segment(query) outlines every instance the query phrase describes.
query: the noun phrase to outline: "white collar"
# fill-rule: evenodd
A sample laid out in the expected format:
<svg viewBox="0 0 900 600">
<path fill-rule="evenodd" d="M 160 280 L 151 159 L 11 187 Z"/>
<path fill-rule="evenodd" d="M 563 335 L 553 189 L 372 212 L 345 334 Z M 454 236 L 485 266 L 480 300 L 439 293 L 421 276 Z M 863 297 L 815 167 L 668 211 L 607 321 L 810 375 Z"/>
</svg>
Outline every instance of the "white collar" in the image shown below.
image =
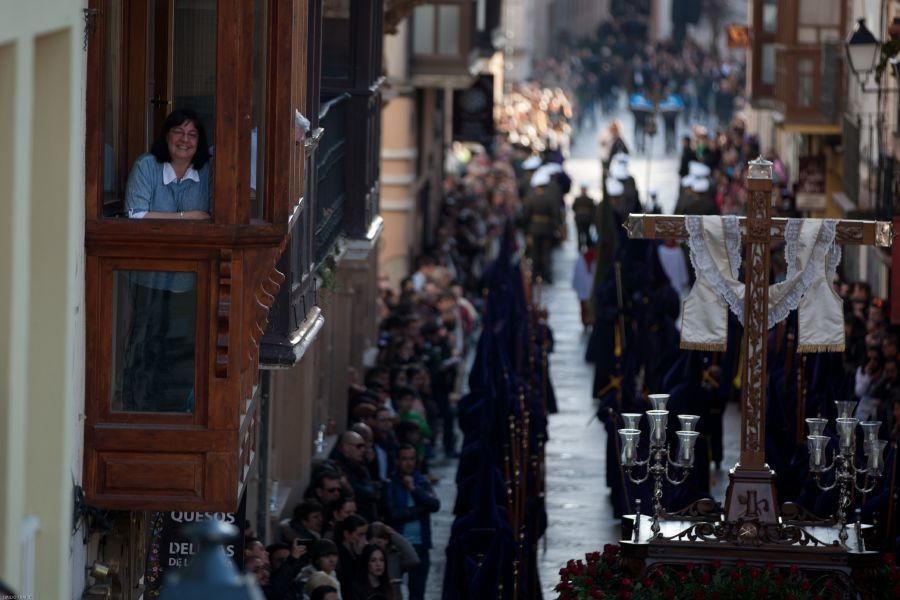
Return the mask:
<svg viewBox="0 0 900 600">
<path fill-rule="evenodd" d="M 162 176 L 163 184 L 166 185 L 178 180 L 174 169 L 170 162 L 164 163 Z M 181 180 L 182 181 L 189 179 L 199 183 L 200 181 L 199 173 L 190 165 Z"/>
</svg>

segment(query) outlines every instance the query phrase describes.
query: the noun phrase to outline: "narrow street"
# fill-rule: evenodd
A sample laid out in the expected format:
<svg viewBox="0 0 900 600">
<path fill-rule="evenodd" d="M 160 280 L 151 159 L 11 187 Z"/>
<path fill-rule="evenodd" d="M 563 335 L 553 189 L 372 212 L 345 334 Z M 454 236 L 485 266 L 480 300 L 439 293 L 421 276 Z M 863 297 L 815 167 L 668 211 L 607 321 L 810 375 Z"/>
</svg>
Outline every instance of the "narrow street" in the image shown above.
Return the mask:
<svg viewBox="0 0 900 600">
<path fill-rule="evenodd" d="M 577 256 L 574 224 L 569 218 L 569 236 L 554 254 L 554 284 L 542 287 L 541 303 L 548 308 L 555 344 L 551 359 L 551 372 L 560 412 L 550 417 L 546 462 L 548 528 L 539 550 L 540 575 L 545 599 L 554 599 L 559 570 L 569 559 L 577 558 L 619 539 L 619 521 L 613 517 L 604 480 L 606 435 L 600 423 L 593 416 L 596 404 L 591 395 L 593 368 L 583 360 L 588 337 L 581 325 L 577 298 L 571 286 L 571 278 Z M 432 517 L 434 546 L 431 552 L 431 567 L 426 597 L 430 600 L 441 599 L 446 548 L 453 520 L 452 510 L 456 492 L 455 481 L 457 461 L 435 461 L 432 472 L 441 479 L 434 487 L 441 500 L 441 511 Z M 653 141 L 652 161 L 635 155 L 630 170 L 637 181 L 643 200 L 648 176 L 664 212 L 671 212 L 677 199 L 678 181 L 678 155 L 665 155 L 661 136 Z M 571 158 L 564 164 L 573 181 L 573 193 L 583 181 L 588 183 L 591 196 L 600 197 L 599 165 L 596 142 L 597 130 L 584 130 L 574 140 Z M 722 471 L 713 473 L 714 496 L 721 501 L 727 484 L 727 469 L 737 460 L 739 435 L 737 406 L 729 406 L 725 414 L 725 458 Z M 633 122 L 629 113 L 622 111 L 616 115 L 623 123 L 626 141 L 632 146 L 631 134 Z M 598 119 L 598 126 L 605 126 L 609 119 Z"/>
<path fill-rule="evenodd" d="M 544 288 L 542 301 L 550 310 L 549 318 L 555 339 L 555 350 L 551 357 L 551 371 L 560 413 L 551 416 L 546 457 L 548 528 L 540 553 L 541 577 L 545 598 L 554 598 L 559 569 L 570 559 L 582 558 L 586 552 L 602 549 L 603 544 L 614 542 L 619 539 L 619 521 L 613 517 L 604 480 L 606 434 L 599 421 L 592 417 L 597 405 L 591 397 L 593 368 L 583 360 L 587 338 L 580 321 L 578 300 L 571 286 L 571 278 L 577 256 L 575 225 L 569 218 L 569 237 L 554 255 L 554 283 Z M 633 158 L 630 170 L 637 181 L 643 201 L 648 177 L 651 191 L 656 191 L 664 212 L 671 212 L 677 199 L 678 183 L 678 156 L 664 154 L 662 140 L 658 135 L 653 144 L 652 160 L 639 156 Z M 582 182 L 588 183 L 591 195 L 600 197 L 599 167 L 595 131 L 585 131 L 575 139 L 571 157 L 564 165 L 574 182 L 573 193 Z M 725 413 L 725 451 L 723 470 L 712 474 L 714 498 L 723 501 L 727 478 L 727 469 L 736 462 L 739 451 L 739 414 L 736 406 L 729 406 Z M 618 116 L 625 126 L 626 140 L 631 145 L 632 118 L 624 110 Z M 600 120 L 599 126 L 605 126 L 608 121 Z"/>
</svg>

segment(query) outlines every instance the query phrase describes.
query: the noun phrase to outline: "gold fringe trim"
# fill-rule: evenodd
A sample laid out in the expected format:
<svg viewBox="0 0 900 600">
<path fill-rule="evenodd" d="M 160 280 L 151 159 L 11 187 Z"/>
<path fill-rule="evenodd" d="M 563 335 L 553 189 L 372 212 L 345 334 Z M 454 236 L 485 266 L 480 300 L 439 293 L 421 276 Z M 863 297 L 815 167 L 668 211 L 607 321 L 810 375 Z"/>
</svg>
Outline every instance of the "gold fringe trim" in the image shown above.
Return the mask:
<svg viewBox="0 0 900 600">
<path fill-rule="evenodd" d="M 680 348 L 686 350 L 692 350 L 712 352 L 726 352 L 726 343 L 718 342 L 702 343 L 704 342 L 694 342 L 686 341 L 682 339 L 680 343 Z"/>
<path fill-rule="evenodd" d="M 798 345 L 797 352 L 800 353 L 842 353 L 845 351 L 845 343 L 839 343 L 837 344 L 802 344 Z"/>
</svg>

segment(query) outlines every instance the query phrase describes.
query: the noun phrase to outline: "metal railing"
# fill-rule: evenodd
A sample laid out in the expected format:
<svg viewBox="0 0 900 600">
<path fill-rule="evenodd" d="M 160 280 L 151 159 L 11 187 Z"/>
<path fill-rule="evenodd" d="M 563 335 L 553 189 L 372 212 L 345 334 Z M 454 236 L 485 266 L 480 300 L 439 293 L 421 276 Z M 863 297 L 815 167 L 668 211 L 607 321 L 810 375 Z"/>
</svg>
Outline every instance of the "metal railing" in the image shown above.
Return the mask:
<svg viewBox="0 0 900 600">
<path fill-rule="evenodd" d="M 328 253 L 342 231 L 346 193 L 347 145 L 348 134 L 347 127 L 347 116 L 350 94 L 344 93 L 323 104 L 319 114 L 319 124 L 325 131 L 316 153 L 317 191 L 314 210 L 315 256 L 316 263 L 320 262 Z"/>
</svg>

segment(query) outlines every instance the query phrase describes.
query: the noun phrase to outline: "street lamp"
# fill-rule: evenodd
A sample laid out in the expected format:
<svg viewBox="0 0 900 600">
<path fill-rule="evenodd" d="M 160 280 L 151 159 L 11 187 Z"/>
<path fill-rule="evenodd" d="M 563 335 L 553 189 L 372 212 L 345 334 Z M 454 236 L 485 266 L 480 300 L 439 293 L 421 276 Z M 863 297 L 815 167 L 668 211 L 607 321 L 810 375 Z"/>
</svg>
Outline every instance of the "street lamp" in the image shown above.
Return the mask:
<svg viewBox="0 0 900 600">
<path fill-rule="evenodd" d="M 238 533 L 237 527 L 210 519 L 187 528 L 186 533 L 201 546 L 199 551 L 185 568 L 167 574 L 160 600 L 170 600 L 212 598 L 219 600 L 263 600 L 263 594 L 250 576 L 243 576 L 237 572 L 232 561 L 226 555 L 221 545 L 236 537 Z"/>
<path fill-rule="evenodd" d="M 896 59 L 900 51 L 900 33 L 896 23 L 889 28 L 888 33 L 891 39 L 881 42 L 866 26 L 865 19 L 861 18 L 845 43 L 845 48 L 849 67 L 859 83 L 861 92 L 865 94 L 878 93 L 876 135 L 876 145 L 879 152 L 876 177 L 877 193 L 877 209 L 879 217 L 890 214 L 892 200 L 887 199 L 889 191 L 884 180 L 883 137 L 884 115 L 881 109 L 881 100 L 885 94 L 891 94 L 900 91 L 898 87 L 888 88 L 882 84 L 882 76 L 889 65 L 894 73 L 898 74 L 898 64 Z M 874 71 L 876 87 L 872 88 L 867 87 L 868 78 Z M 869 188 L 872 194 L 872 184 L 870 175 Z"/>
<path fill-rule="evenodd" d="M 846 51 L 850 69 L 865 91 L 865 83 L 869 76 L 875 69 L 881 47 L 881 43 L 867 27 L 864 18 L 860 18 L 850 36 L 845 43 Z"/>
</svg>

